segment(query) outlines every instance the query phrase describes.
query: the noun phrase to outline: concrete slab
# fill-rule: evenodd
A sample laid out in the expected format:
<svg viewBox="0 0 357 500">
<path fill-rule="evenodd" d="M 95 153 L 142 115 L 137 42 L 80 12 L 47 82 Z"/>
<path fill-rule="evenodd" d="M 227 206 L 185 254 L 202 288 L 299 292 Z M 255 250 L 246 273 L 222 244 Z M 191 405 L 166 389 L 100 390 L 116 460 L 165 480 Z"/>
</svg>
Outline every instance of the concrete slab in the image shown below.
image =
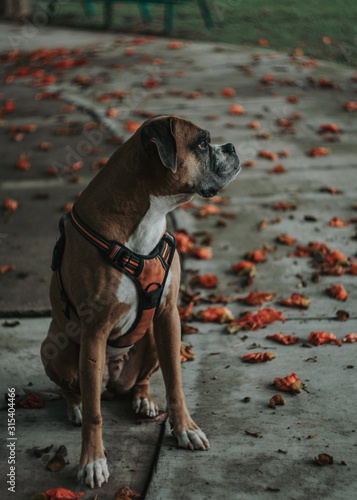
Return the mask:
<svg viewBox="0 0 357 500">
<path fill-rule="evenodd" d="M 351 497 L 356 481 L 353 472 L 357 445 L 355 420 L 356 402 L 351 400 L 351 387 L 355 386 L 355 373 L 356 367 L 354 350 L 345 345 L 340 348 L 334 345 L 319 346 L 308 349 L 298 345 L 285 347 L 265 340 L 265 336 L 276 332 L 276 326 L 271 326 L 261 332 L 248 332 L 248 339 L 244 345 L 234 346 L 242 343 L 242 336 L 224 336 L 219 327 L 197 324 L 202 334 L 185 336 L 185 342 L 193 342 L 197 360 L 183 366 L 184 383 L 189 408 L 196 422 L 209 436 L 211 448 L 208 452 L 190 453 L 184 450 L 177 450 L 167 431 L 157 468 L 146 497 L 147 500 L 162 500 L 182 495 L 193 500 L 214 499 L 219 494 L 230 499 L 284 498 L 294 500 L 313 498 L 343 499 Z M 274 410 L 269 407 L 269 399 L 279 392 L 273 385 L 274 378 L 287 376 L 293 369 L 304 382 L 307 389 L 297 396 L 281 393 L 287 404 Z M 258 352 L 267 348 L 279 356 L 267 364 L 249 365 L 242 362 L 242 355 L 251 351 L 246 348 L 254 342 L 262 345 Z M 304 339 L 311 329 L 321 329 L 321 322 L 302 322 L 294 321 L 294 331 Z M 326 453 L 334 457 L 334 464 L 322 468 L 314 463 L 314 457 L 321 453 Z M 333 330 L 336 325 L 324 322 L 324 328 Z M 356 328 L 356 321 L 349 326 Z M 248 397 L 249 403 L 243 402 Z"/>
<path fill-rule="evenodd" d="M 47 402 L 42 409 L 27 409 L 20 407 L 16 409 L 16 494 L 7 491 L 5 480 L 2 484 L 1 496 L 5 499 L 16 498 L 27 499 L 38 493 L 52 488 L 61 487 L 76 491 L 84 491 L 88 489 L 76 484 L 75 480 L 81 442 L 81 429 L 72 425 L 67 419 L 65 401 L 61 399 Z M 112 401 L 102 401 L 103 427 L 103 437 L 106 448 L 111 476 L 109 484 L 99 492 L 102 500 L 112 500 L 116 491 L 124 484 L 143 495 L 151 473 L 151 465 L 154 461 L 160 436 L 162 423 L 137 423 L 138 417 L 131 408 L 131 398 L 129 394 Z M 39 347 L 46 334 L 50 319 L 46 318 L 20 319 L 20 325 L 13 327 L 0 326 L 0 344 L 3 355 L 0 359 L 0 392 L 2 396 L 8 393 L 8 388 L 15 388 L 17 394 L 23 393 L 22 386 L 35 390 L 58 392 L 58 387 L 48 379 L 43 369 L 39 353 Z M 8 441 L 6 412 L 2 411 L 0 444 L 4 458 L 1 462 L 0 469 L 1 475 L 4 479 L 9 471 L 6 448 Z M 61 471 L 52 472 L 45 468 L 54 453 L 63 444 L 67 449 L 69 463 Z M 154 388 L 152 394 L 162 410 L 166 409 L 162 378 L 158 373 L 153 376 Z M 43 449 L 53 444 L 53 451 L 37 459 L 31 451 L 34 446 Z M 87 491 L 86 497 L 91 498 Z M 5 404 L 4 399 L 1 406 Z"/>
<path fill-rule="evenodd" d="M 331 331 L 341 340 L 357 328 L 355 286 L 354 276 L 324 277 L 319 284 L 312 283 L 310 279 L 313 269 L 309 260 L 287 257 L 292 248 L 277 244 L 277 253 L 269 254 L 267 263 L 257 265 L 256 284 L 247 288 L 241 288 L 242 280 L 230 273 L 230 266 L 242 259 L 247 251 L 262 247 L 265 242 L 273 246 L 277 235 L 286 232 L 296 237 L 301 245 L 313 240 L 321 240 L 353 257 L 355 246 L 352 242 L 353 227 L 342 235 L 326 225 L 329 216 L 335 212 L 344 217 L 351 212 L 353 196 L 331 197 L 319 194 L 300 171 L 277 177 L 276 184 L 270 183 L 249 169 L 223 192 L 229 203 L 220 208 L 234 213 L 235 219 L 227 219 L 228 226 L 217 228 L 216 221 L 220 215 L 196 219 L 196 229 L 213 237 L 213 260 L 195 260 L 185 257 L 185 271 L 198 270 L 200 274 L 213 273 L 219 277 L 219 286 L 213 290 L 202 290 L 203 296 L 211 292 L 229 297 L 244 296 L 251 291 L 274 291 L 279 299 L 301 292 L 312 299 L 310 309 L 302 312 L 269 302 L 263 306 L 282 310 L 287 319 L 284 323 L 278 321 L 258 331 L 242 331 L 236 335 L 228 335 L 224 325 L 192 322 L 200 334 L 184 335 L 184 343 L 193 343 L 196 361 L 183 364 L 184 384 L 188 405 L 196 422 L 209 436 L 211 448 L 208 452 L 188 454 L 183 450 L 177 450 L 167 428 L 157 468 L 146 496 L 147 500 L 177 498 L 178 491 L 191 499 L 212 499 L 220 495 L 233 499 L 287 498 L 293 500 L 324 497 L 339 500 L 350 496 L 357 483 L 351 474 L 355 462 L 356 432 L 354 418 L 357 403 L 350 398 L 351 387 L 355 387 L 355 350 L 353 344 L 313 346 L 307 347 L 310 331 Z M 262 218 L 273 219 L 278 213 L 269 208 L 274 201 L 287 198 L 288 178 L 298 190 L 292 190 L 299 207 L 296 211 L 281 213 L 281 221 L 260 232 L 255 229 Z M 274 379 L 289 376 L 293 370 L 305 384 L 301 394 L 295 396 L 279 391 L 273 384 Z M 352 295 L 345 303 L 328 298 L 324 292 L 326 285 L 337 281 L 342 282 Z M 243 354 L 268 350 L 278 355 L 271 362 L 253 365 L 241 362 Z M 301 343 L 291 346 L 283 346 L 265 338 L 278 332 L 297 335 Z M 227 305 L 237 317 L 246 310 L 257 312 L 260 308 L 234 302 Z M 322 467 L 313 460 L 320 452 L 333 456 L 334 465 Z M 273 410 L 269 406 L 269 398 L 280 393 L 286 400 L 286 405 Z M 354 175 L 351 168 L 336 185 L 348 189 Z M 336 321 L 335 316 L 337 309 L 348 310 L 353 318 L 346 322 Z M 317 215 L 317 223 L 309 223 L 302 217 L 306 212 Z M 210 305 L 202 303 L 194 308 L 196 314 Z M 189 211 L 194 215 L 205 202 L 196 201 L 197 208 Z M 307 286 L 302 288 L 297 273 L 306 279 Z M 315 169 L 311 172 L 315 183 L 319 179 Z M 327 180 L 332 180 L 335 172 L 330 171 Z"/>
<path fill-rule="evenodd" d="M 355 417 L 356 411 L 355 345 L 303 347 L 311 331 L 333 331 L 339 339 L 357 330 L 355 276 L 323 277 L 320 283 L 311 283 L 312 266 L 308 259 L 289 258 L 290 248 L 279 245 L 266 264 L 257 264 L 256 284 L 243 290 L 241 280 L 229 272 L 230 266 L 243 258 L 246 253 L 267 243 L 274 246 L 277 234 L 290 233 L 301 245 L 319 239 L 355 258 L 355 116 L 342 110 L 342 103 L 355 100 L 356 83 L 351 69 L 321 62 L 315 67 L 306 67 L 282 54 L 271 55 L 268 50 L 184 42 L 179 50 L 170 50 L 167 39 L 148 39 L 139 45 L 134 36 L 95 33 L 45 27 L 30 36 L 23 26 L 1 23 L 0 50 L 12 51 L 14 40 L 22 41 L 18 48 L 30 50 L 43 46 L 83 48 L 88 60 L 87 66 L 58 72 L 56 83 L 46 89 L 62 93 L 61 101 L 36 101 L 31 79 L 16 79 L 3 87 L 3 100 L 13 98 L 18 105 L 14 114 L 6 116 L 0 134 L 5 146 L 0 202 L 11 196 L 21 203 L 14 215 L 3 215 L 0 221 L 1 263 L 16 265 L 16 271 L 1 276 L 0 312 L 3 316 L 49 314 L 48 292 L 49 264 L 62 205 L 72 201 L 94 174 L 90 164 L 100 157 L 110 155 L 115 146 L 106 142 L 112 135 L 129 136 L 125 128 L 127 120 L 141 121 L 146 113 L 179 113 L 210 130 L 214 142 L 234 142 L 242 161 L 255 160 L 257 166 L 243 169 L 237 181 L 223 193 L 229 203 L 221 208 L 235 214 L 226 227 L 216 227 L 217 215 L 206 219 L 194 218 L 195 210 L 176 213 L 176 223 L 191 231 L 207 231 L 213 238 L 213 260 L 205 261 L 184 260 L 184 279 L 190 269 L 216 273 L 221 281 L 216 292 L 233 298 L 254 291 L 274 291 L 280 300 L 297 291 L 312 298 L 311 308 L 304 312 L 278 306 L 275 302 L 267 304 L 285 312 L 286 323 L 277 322 L 262 330 L 229 336 L 222 325 L 195 323 L 201 334 L 184 337 L 185 342 L 193 342 L 197 360 L 182 366 L 189 410 L 211 440 L 211 450 L 204 454 L 179 450 L 167 427 L 153 481 L 145 498 L 152 500 L 179 498 L 199 499 L 223 497 L 234 499 L 282 498 L 292 500 L 323 498 L 338 500 L 353 498 L 357 484 L 353 472 L 356 467 Z M 20 500 L 55 485 L 76 489 L 73 478 L 78 457 L 81 434 L 66 423 L 63 400 L 47 404 L 42 410 L 19 410 L 17 414 L 17 481 Z M 127 398 L 103 403 L 104 436 L 112 472 L 110 483 L 98 493 L 101 499 L 112 499 L 116 490 L 125 483 L 143 494 L 150 479 L 161 428 L 154 423 L 137 426 Z M 0 360 L 0 378 L 3 388 L 32 384 L 37 389 L 53 388 L 42 371 L 38 352 L 50 319 L 21 318 L 19 327 L 0 329 L 0 340 L 4 355 Z M 44 172 L 54 161 L 67 162 L 68 146 L 76 152 L 83 137 L 83 125 L 92 120 L 108 126 L 94 155 L 82 155 L 84 165 L 75 184 L 67 183 L 67 177 L 49 178 Z M 50 444 L 67 446 L 71 463 L 58 473 L 47 473 L 44 462 L 25 452 L 33 446 L 43 447 Z M 286 405 L 275 410 L 268 407 L 270 397 L 277 393 L 272 380 L 288 375 L 293 369 L 305 384 L 303 392 L 296 396 L 286 395 Z M 278 357 L 267 364 L 247 365 L 241 359 L 253 342 L 276 353 Z M 29 122 L 38 123 L 38 129 L 18 143 L 9 141 L 8 127 Z M 266 335 L 278 332 L 294 333 L 303 339 L 300 344 L 286 347 L 264 339 Z M 325 296 L 325 286 L 341 281 L 351 296 L 344 303 Z M 284 133 L 276 122 L 294 112 L 302 113 L 302 120 L 295 120 L 296 134 Z M 320 123 L 336 122 L 343 131 L 338 140 L 318 134 Z M 17 172 L 13 167 L 20 152 L 32 151 L 32 166 L 29 172 Z M 290 157 L 271 162 L 258 157 L 261 148 L 276 152 L 289 147 Z M 276 213 L 271 207 L 275 201 L 297 201 L 297 211 Z M 156 374 L 152 384 L 154 397 L 164 409 L 161 374 Z M 66 137 L 53 134 L 57 126 L 65 123 L 75 124 L 79 131 Z M 331 147 L 330 155 L 313 159 L 305 153 L 314 146 Z M 98 97 L 115 89 L 127 92 L 124 98 L 103 103 Z M 335 464 L 320 468 L 313 460 L 320 453 L 332 454 Z M 352 222 L 347 228 L 331 228 L 327 222 L 336 215 Z M 337 309 L 345 309 L 351 314 L 347 323 L 334 320 Z M 282 162 L 288 173 L 274 176 L 267 170 Z M 229 112 L 231 103 L 242 104 L 247 112 L 236 116 Z M 235 302 L 229 305 L 236 316 L 251 307 Z M 54 143 L 50 153 L 39 152 L 37 145 L 46 140 Z M 334 196 L 319 191 L 325 185 L 340 189 L 344 193 Z M 330 78 L 339 88 L 320 87 L 319 77 Z M 221 96 L 222 87 L 234 88 L 236 95 L 231 99 Z M 276 77 L 272 85 L 261 84 L 261 78 L 268 73 Z M 271 225 L 260 233 L 256 227 L 263 218 L 267 218 Z M 106 116 L 108 107 L 118 107 L 119 116 L 113 119 Z M 78 86 L 76 76 L 87 76 L 91 84 Z M 0 68 L 4 77 L 16 66 L 6 63 Z M 74 102 L 71 113 L 63 113 L 62 106 Z M 261 122 L 259 131 L 248 126 L 254 120 Z M 299 99 L 295 105 L 286 100 L 292 93 Z M 158 83 L 152 88 L 142 85 L 150 79 Z M 270 134 L 266 140 L 256 136 L 262 131 Z M 306 222 L 305 215 L 314 215 L 317 221 Z M 96 492 L 86 491 L 85 498 L 92 498 Z M 35 196 L 48 192 L 48 199 Z M 202 207 L 207 200 L 199 200 L 197 206 Z M 206 306 L 195 306 L 196 313 Z M 278 215 L 281 222 L 271 224 Z"/>
</svg>

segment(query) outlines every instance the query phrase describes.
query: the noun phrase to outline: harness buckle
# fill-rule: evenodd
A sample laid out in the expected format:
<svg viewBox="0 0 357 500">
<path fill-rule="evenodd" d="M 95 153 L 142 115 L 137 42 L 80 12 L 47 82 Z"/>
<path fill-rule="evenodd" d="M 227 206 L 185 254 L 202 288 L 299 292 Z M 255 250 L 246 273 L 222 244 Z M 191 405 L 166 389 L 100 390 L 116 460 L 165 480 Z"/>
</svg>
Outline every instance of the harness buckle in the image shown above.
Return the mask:
<svg viewBox="0 0 357 500">
<path fill-rule="evenodd" d="M 112 259 L 115 264 L 120 268 L 127 271 L 131 274 L 136 276 L 140 274 L 142 265 L 141 261 L 138 257 L 125 247 L 120 247 L 115 254 L 114 258 Z"/>
</svg>

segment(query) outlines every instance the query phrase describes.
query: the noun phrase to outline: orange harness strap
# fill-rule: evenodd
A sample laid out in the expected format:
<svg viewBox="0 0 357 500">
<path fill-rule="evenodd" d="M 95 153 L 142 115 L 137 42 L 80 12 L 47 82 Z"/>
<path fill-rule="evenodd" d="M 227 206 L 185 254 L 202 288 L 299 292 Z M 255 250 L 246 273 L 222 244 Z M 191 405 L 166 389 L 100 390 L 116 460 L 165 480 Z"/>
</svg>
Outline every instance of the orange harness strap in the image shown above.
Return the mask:
<svg viewBox="0 0 357 500">
<path fill-rule="evenodd" d="M 69 319 L 71 310 L 78 316 L 76 308 L 70 301 L 64 289 L 60 271 L 60 266 L 65 245 L 64 222 L 69 218 L 71 222 L 78 232 L 92 244 L 97 247 L 104 258 L 114 267 L 131 278 L 137 287 L 139 301 L 137 316 L 130 330 L 113 341 L 108 339 L 107 344 L 113 347 L 128 347 L 132 345 L 144 336 L 154 318 L 159 305 L 174 255 L 176 246 L 175 237 L 167 230 L 152 252 L 148 255 L 137 254 L 118 242 L 107 240 L 86 225 L 79 217 L 73 207 L 71 213 L 63 216 L 60 222 L 60 231 L 61 235 L 54 248 L 52 263 L 52 270 L 56 272 L 57 280 L 62 299 L 66 304 L 65 314 Z"/>
</svg>

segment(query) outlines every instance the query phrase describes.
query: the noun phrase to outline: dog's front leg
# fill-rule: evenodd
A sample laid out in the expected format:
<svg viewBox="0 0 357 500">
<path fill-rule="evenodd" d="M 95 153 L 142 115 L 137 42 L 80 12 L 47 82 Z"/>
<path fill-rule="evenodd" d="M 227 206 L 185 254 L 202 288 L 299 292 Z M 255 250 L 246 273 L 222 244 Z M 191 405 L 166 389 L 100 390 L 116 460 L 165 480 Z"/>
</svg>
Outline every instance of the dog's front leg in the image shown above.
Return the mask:
<svg viewBox="0 0 357 500">
<path fill-rule="evenodd" d="M 103 483 L 108 481 L 109 473 L 102 440 L 102 419 L 100 406 L 100 402 L 102 382 L 105 363 L 105 355 L 106 337 L 100 329 L 94 329 L 91 331 L 82 331 L 82 339 L 80 353 L 80 384 L 82 399 L 82 448 L 79 469 L 77 478 L 92 488 L 97 484 L 100 488 Z"/>
<path fill-rule="evenodd" d="M 154 322 L 154 332 L 159 360 L 162 371 L 166 389 L 166 395 L 169 413 L 169 417 L 173 430 L 173 434 L 177 437 L 179 446 L 193 450 L 198 449 L 205 450 L 209 449 L 209 443 L 206 436 L 194 422 L 191 418 L 187 409 L 182 383 L 180 352 L 181 334 L 181 329 L 179 316 L 176 304 L 176 300 L 167 300 L 163 309 Z"/>
</svg>

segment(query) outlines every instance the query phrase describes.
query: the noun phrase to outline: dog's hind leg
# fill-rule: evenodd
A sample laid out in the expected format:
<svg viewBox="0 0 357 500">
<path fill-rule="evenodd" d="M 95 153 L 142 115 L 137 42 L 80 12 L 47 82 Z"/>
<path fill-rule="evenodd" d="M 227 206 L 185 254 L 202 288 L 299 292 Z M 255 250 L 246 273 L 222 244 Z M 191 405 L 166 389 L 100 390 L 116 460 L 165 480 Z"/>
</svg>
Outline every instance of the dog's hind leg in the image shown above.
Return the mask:
<svg viewBox="0 0 357 500">
<path fill-rule="evenodd" d="M 82 423 L 81 399 L 79 381 L 79 345 L 57 327 L 56 323 L 52 319 L 48 334 L 41 347 L 41 357 L 48 377 L 55 383 L 60 386 L 62 394 L 66 401 L 68 418 L 75 425 L 80 426 Z"/>
<path fill-rule="evenodd" d="M 156 417 L 158 410 L 158 406 L 154 400 L 149 396 L 150 386 L 150 379 L 153 373 L 159 369 L 159 365 L 153 333 L 153 328 L 151 327 L 142 339 L 135 344 L 135 352 L 130 358 L 129 364 L 131 364 L 131 368 L 136 367 L 137 371 L 136 380 L 132 389 L 133 399 L 133 408 L 136 413 L 140 413 L 150 417 Z"/>
</svg>

